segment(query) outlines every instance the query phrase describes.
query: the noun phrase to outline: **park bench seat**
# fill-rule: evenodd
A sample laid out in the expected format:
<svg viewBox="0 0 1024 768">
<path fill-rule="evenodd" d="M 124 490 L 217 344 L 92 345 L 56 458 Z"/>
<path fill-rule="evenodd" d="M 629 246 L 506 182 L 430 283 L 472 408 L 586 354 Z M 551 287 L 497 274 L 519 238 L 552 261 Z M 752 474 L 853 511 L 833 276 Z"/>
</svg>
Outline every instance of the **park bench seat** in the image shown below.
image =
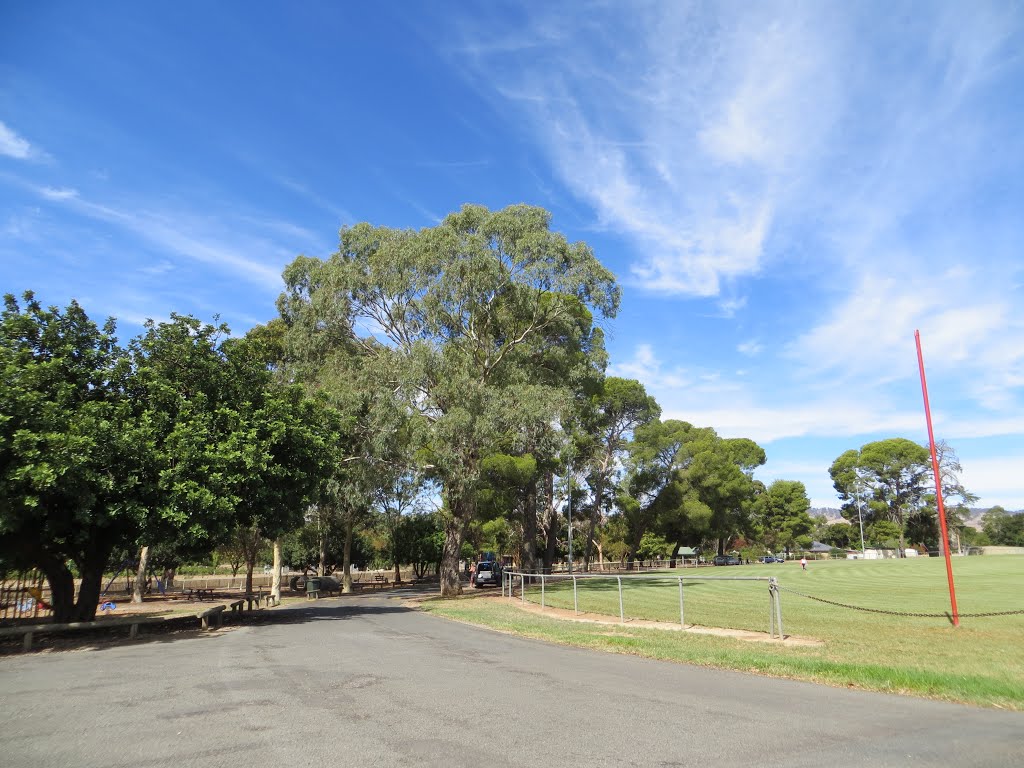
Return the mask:
<svg viewBox="0 0 1024 768">
<path fill-rule="evenodd" d="M 218 605 L 196 613 L 196 617 L 201 620 L 202 629 L 208 629 L 212 626 L 222 626 L 223 614 L 227 606 L 223 605 Z"/>
</svg>

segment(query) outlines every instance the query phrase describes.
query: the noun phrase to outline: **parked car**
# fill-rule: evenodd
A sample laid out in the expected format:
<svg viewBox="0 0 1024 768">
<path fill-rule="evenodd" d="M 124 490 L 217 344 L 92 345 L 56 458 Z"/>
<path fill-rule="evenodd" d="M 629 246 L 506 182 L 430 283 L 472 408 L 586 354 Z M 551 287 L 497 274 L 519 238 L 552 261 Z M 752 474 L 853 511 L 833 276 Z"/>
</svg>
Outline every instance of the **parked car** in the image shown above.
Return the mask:
<svg viewBox="0 0 1024 768">
<path fill-rule="evenodd" d="M 734 555 L 719 555 L 714 557 L 713 562 L 714 566 L 725 565 L 741 565 L 742 563 L 739 557 Z"/>
<path fill-rule="evenodd" d="M 758 562 L 767 564 L 774 563 L 781 563 L 785 561 L 773 555 L 767 555 L 762 557 L 758 558 Z"/>
<path fill-rule="evenodd" d="M 501 565 L 493 561 L 483 561 L 477 564 L 473 581 L 475 587 L 492 586 L 499 586 L 501 582 Z"/>
</svg>

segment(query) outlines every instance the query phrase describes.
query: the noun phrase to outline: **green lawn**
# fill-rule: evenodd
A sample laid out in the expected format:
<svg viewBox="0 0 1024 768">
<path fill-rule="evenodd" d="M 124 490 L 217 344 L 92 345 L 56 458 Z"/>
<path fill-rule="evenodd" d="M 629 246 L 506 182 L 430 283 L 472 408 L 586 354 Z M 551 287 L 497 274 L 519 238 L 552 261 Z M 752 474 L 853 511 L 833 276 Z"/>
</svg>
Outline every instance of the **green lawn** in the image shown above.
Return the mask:
<svg viewBox="0 0 1024 768">
<path fill-rule="evenodd" d="M 500 599 L 435 600 L 424 603 L 424 609 L 436 614 L 561 643 L 834 684 L 1024 710 L 1024 615 L 989 618 L 962 618 L 960 627 L 954 629 L 947 618 L 915 618 L 866 613 L 828 605 L 784 592 L 781 599 L 786 634 L 821 639 L 823 647 L 790 647 L 718 637 L 626 626 L 588 625 L 531 615 Z M 943 560 L 937 557 L 901 560 L 810 562 L 806 573 L 796 564 L 701 569 L 701 575 L 777 575 L 781 586 L 833 601 L 886 610 L 940 614 L 950 611 Z M 707 582 L 685 583 L 686 620 L 688 624 L 767 631 L 768 603 L 766 582 Z M 954 563 L 959 611 L 963 614 L 1024 609 L 1024 556 L 955 558 Z M 623 598 L 627 617 L 679 623 L 678 585 L 672 580 L 659 585 L 624 579 Z M 613 581 L 580 581 L 579 610 L 619 616 L 618 591 Z M 573 609 L 571 583 L 546 589 L 546 604 Z M 528 600 L 540 602 L 539 588 L 529 587 Z"/>
</svg>

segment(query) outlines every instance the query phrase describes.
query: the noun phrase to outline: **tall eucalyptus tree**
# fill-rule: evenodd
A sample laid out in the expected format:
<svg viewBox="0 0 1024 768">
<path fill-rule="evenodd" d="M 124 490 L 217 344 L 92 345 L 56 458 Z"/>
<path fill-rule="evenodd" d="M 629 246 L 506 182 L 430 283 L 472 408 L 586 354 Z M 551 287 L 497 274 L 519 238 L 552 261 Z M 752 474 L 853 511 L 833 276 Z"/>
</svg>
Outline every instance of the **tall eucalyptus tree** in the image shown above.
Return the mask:
<svg viewBox="0 0 1024 768">
<path fill-rule="evenodd" d="M 468 204 L 435 227 L 416 231 L 377 227 L 364 223 L 341 229 L 339 251 L 326 261 L 300 257 L 285 270 L 286 290 L 278 303 L 285 321 L 304 332 L 307 349 L 323 355 L 336 346 L 379 361 L 388 387 L 423 418 L 427 426 L 422 457 L 443 488 L 445 539 L 441 571 L 441 593 L 447 595 L 459 594 L 458 563 L 464 529 L 472 518 L 482 459 L 491 451 L 503 428 L 525 398 L 509 394 L 532 387 L 540 364 L 533 353 L 540 348 L 557 346 L 566 325 L 581 304 L 608 318 L 617 311 L 619 292 L 613 277 L 585 243 L 571 243 L 550 229 L 550 214 L 539 208 L 519 204 L 496 212 Z"/>
</svg>

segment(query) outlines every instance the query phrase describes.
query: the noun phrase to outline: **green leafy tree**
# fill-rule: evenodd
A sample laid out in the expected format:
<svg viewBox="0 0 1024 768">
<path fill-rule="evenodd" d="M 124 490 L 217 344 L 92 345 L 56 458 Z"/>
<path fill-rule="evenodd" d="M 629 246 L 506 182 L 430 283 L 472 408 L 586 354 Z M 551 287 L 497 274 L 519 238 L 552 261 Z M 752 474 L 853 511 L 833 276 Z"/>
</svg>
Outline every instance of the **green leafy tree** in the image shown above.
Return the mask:
<svg viewBox="0 0 1024 768">
<path fill-rule="evenodd" d="M 510 518 L 516 518 L 523 532 L 520 543 L 519 561 L 524 570 L 536 569 L 538 542 L 536 494 L 539 475 L 537 462 L 532 454 L 517 456 L 500 453 L 493 453 L 483 458 L 481 465 L 481 481 L 478 487 L 476 503 L 478 514 L 484 522 L 482 530 L 511 532 Z M 482 548 L 488 551 L 498 551 L 485 543 Z M 504 525 L 493 525 L 498 520 L 502 520 Z"/>
<path fill-rule="evenodd" d="M 673 548 L 672 544 L 664 538 L 652 532 L 647 532 L 642 537 L 639 544 L 636 549 L 637 556 L 642 560 L 652 560 L 669 556 Z"/>
<path fill-rule="evenodd" d="M 749 528 L 753 503 L 763 486 L 753 479 L 753 470 L 766 461 L 765 452 L 754 442 L 744 438 L 722 439 L 710 427 L 694 431 L 691 439 L 682 446 L 680 460 L 681 468 L 680 475 L 684 497 L 680 508 L 683 513 L 674 525 L 678 536 L 693 536 L 699 534 L 716 540 L 718 554 L 724 554 L 726 545 L 733 537 Z"/>
<path fill-rule="evenodd" d="M 173 315 L 168 323 L 147 323 L 146 333 L 132 344 L 136 367 L 135 394 L 146 407 L 146 419 L 156 427 L 161 499 L 159 514 L 148 517 L 145 533 L 147 540 L 182 539 L 185 546 L 211 548 L 226 540 L 237 526 L 272 540 L 301 524 L 306 508 L 320 486 L 339 421 L 328 407 L 305 397 L 301 387 L 279 383 L 266 365 L 270 353 L 258 338 L 230 339 L 226 326 L 215 327 L 192 318 Z M 248 549 L 247 586 L 250 590 L 256 547 Z"/>
<path fill-rule="evenodd" d="M 88 621 L 95 617 L 103 574 L 112 551 L 132 547 L 157 497 L 153 459 L 154 431 L 129 393 L 131 366 L 125 351 L 118 346 L 112 318 L 99 328 L 75 301 L 65 309 L 43 308 L 31 292 L 26 292 L 23 308 L 12 294 L 5 296 L 0 328 L 0 557 L 6 565 L 41 568 L 50 583 L 55 622 Z M 83 579 L 76 597 L 69 561 Z"/>
<path fill-rule="evenodd" d="M 414 513 L 402 517 L 396 531 L 396 557 L 402 561 L 412 565 L 416 578 L 422 579 L 431 571 L 437 572 L 441 560 L 444 543 L 443 525 L 437 513 Z"/>
<path fill-rule="evenodd" d="M 889 519 L 878 518 L 867 527 L 865 533 L 867 540 L 869 544 L 877 547 L 892 548 L 899 543 L 903 541 L 904 531 L 902 527 L 897 523 Z"/>
<path fill-rule="evenodd" d="M 610 508 L 614 495 L 614 475 L 619 462 L 623 457 L 635 429 L 658 418 L 661 412 L 656 400 L 648 395 L 640 381 L 611 377 L 607 377 L 582 414 L 579 439 L 579 452 L 586 463 L 587 481 L 592 493 L 588 508 L 588 520 L 589 526 L 584 553 L 584 569 L 588 569 L 593 555 L 593 545 L 605 509 Z"/>
<path fill-rule="evenodd" d="M 625 476 L 616 502 L 626 524 L 627 540 L 631 555 L 639 554 L 644 536 L 660 523 L 684 513 L 685 487 L 679 473 L 684 468 L 687 455 L 682 449 L 685 444 L 703 433 L 685 422 L 673 420 L 663 422 L 656 419 L 635 428 L 634 439 L 630 442 Z"/>
<path fill-rule="evenodd" d="M 844 522 L 830 524 L 826 527 L 818 539 L 824 543 L 829 544 L 837 548 L 846 549 L 853 547 L 855 543 L 859 546 L 859 533 L 851 524 Z"/>
<path fill-rule="evenodd" d="M 830 469 L 834 485 L 843 500 L 857 502 L 866 493 L 871 502 L 866 508 L 872 514 L 865 516 L 865 525 L 873 525 L 880 513 L 900 529 L 897 538 L 900 555 L 904 555 L 906 518 L 921 506 L 928 484 L 928 475 L 931 470 L 930 454 L 923 446 L 901 437 L 867 443 L 858 451 L 847 451 L 835 460 Z"/>
<path fill-rule="evenodd" d="M 1003 546 L 1024 546 L 1024 513 L 1011 514 L 998 505 L 989 509 L 982 517 L 983 531 L 988 537 L 992 545 Z"/>
<path fill-rule="evenodd" d="M 278 305 L 290 327 L 303 330 L 311 352 L 326 355 L 331 347 L 349 347 L 358 354 L 382 361 L 383 381 L 427 422 L 423 460 L 442 488 L 445 544 L 441 577 L 441 594 L 452 597 L 460 592 L 458 565 L 466 526 L 473 519 L 483 457 L 492 452 L 507 423 L 516 419 L 515 409 L 529 398 L 508 396 L 515 390 L 529 388 L 537 378 L 536 350 L 558 343 L 583 304 L 611 317 L 617 309 L 618 293 L 612 274 L 602 267 L 586 244 L 571 244 L 550 229 L 550 215 L 541 209 L 521 205 L 494 212 L 480 206 L 466 206 L 436 227 L 415 232 L 361 224 L 342 230 L 339 251 L 328 261 L 298 258 L 285 272 L 286 290 Z"/>
<path fill-rule="evenodd" d="M 798 481 L 776 480 L 756 500 L 754 507 L 755 524 L 766 546 L 773 552 L 783 549 L 788 553 L 803 538 L 808 536 L 814 528 L 814 522 L 809 514 L 810 504 L 804 484 Z"/>
</svg>

